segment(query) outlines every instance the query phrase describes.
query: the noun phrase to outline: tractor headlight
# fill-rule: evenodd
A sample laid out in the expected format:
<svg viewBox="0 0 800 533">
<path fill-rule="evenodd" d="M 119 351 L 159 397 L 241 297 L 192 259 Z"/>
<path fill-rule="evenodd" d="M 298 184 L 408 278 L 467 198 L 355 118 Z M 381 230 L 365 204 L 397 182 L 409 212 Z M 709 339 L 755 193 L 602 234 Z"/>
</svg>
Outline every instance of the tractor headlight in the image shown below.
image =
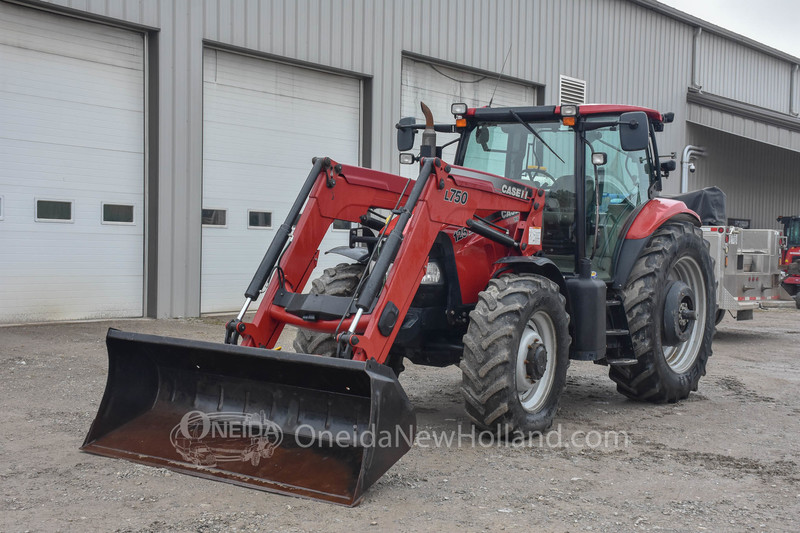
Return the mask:
<svg viewBox="0 0 800 533">
<path fill-rule="evenodd" d="M 421 284 L 425 285 L 440 284 L 442 281 L 441 267 L 435 262 L 428 262 L 426 268 L 426 273 L 422 279 Z"/>
</svg>

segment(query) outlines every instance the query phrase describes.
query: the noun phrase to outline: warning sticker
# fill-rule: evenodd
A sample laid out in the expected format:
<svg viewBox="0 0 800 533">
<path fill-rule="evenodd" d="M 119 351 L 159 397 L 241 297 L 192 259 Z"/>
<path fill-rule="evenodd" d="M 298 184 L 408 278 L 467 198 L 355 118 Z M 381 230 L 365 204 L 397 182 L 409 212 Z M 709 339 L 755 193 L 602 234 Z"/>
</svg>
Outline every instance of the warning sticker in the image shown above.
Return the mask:
<svg viewBox="0 0 800 533">
<path fill-rule="evenodd" d="M 528 245 L 541 245 L 541 227 L 530 227 L 528 234 Z"/>
</svg>

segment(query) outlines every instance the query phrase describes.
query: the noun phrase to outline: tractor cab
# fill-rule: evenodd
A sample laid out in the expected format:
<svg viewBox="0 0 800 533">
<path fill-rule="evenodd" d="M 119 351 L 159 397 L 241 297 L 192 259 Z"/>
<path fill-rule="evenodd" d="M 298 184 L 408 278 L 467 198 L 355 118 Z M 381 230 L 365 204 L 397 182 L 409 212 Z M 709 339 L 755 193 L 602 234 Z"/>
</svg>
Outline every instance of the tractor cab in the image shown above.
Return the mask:
<svg viewBox="0 0 800 533">
<path fill-rule="evenodd" d="M 653 133 L 663 130 L 663 123 L 672 121 L 672 114 L 663 115 L 653 110 L 630 106 L 586 105 L 543 106 L 507 108 L 469 108 L 464 104 L 453 104 L 452 110 L 457 122 L 452 132 L 461 133 L 453 164 L 504 177 L 545 191 L 542 245 L 544 254 L 565 273 L 576 273 L 579 259 L 584 256 L 591 260 L 593 270 L 600 279 L 609 280 L 614 276 L 614 256 L 634 213 L 660 190 L 662 174 L 675 168 L 672 160 L 661 166 Z"/>
<path fill-rule="evenodd" d="M 783 265 L 788 265 L 796 261 L 800 261 L 800 216 L 781 216 L 776 220 L 783 225 L 783 234 L 786 239 L 786 244 L 781 263 Z"/>
</svg>

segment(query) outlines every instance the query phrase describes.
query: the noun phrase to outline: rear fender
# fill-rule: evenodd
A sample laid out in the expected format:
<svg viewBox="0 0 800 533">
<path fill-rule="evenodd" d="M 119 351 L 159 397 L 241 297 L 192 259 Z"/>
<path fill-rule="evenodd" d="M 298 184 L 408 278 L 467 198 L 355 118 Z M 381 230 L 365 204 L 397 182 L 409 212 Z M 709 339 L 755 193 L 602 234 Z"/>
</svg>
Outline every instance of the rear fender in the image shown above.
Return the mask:
<svg viewBox="0 0 800 533">
<path fill-rule="evenodd" d="M 625 238 L 627 240 L 633 240 L 645 238 L 649 238 L 654 232 L 658 228 L 668 221 L 675 219 L 679 219 L 684 221 L 688 221 L 699 227 L 701 223 L 699 216 L 691 210 L 681 201 L 663 198 L 653 198 L 646 203 L 636 215 L 627 232 Z"/>
<path fill-rule="evenodd" d="M 636 214 L 627 231 L 625 238 L 621 244 L 615 262 L 615 273 L 613 283 L 613 288 L 622 289 L 626 284 L 635 262 L 655 231 L 668 222 L 688 222 L 700 228 L 701 222 L 699 216 L 680 201 L 662 198 L 654 198 L 642 206 Z"/>
</svg>

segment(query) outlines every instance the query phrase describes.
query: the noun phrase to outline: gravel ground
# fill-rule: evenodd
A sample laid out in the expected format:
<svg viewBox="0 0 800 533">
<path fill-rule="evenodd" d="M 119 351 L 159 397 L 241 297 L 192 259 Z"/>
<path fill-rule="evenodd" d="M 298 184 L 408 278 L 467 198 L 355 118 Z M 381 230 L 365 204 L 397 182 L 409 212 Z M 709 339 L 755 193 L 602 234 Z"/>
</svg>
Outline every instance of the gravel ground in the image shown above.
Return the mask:
<svg viewBox="0 0 800 533">
<path fill-rule="evenodd" d="M 707 375 L 689 399 L 673 405 L 653 405 L 629 401 L 615 391 L 604 367 L 574 361 L 553 432 L 524 446 L 472 445 L 470 437 L 462 437 L 462 445 L 438 446 L 423 439 L 368 491 L 360 507 L 348 508 L 258 491 L 78 452 L 103 394 L 107 365 L 103 335 L 108 327 L 219 342 L 223 331 L 224 318 L 116 321 L 0 328 L 1 401 L 6 428 L 0 435 L 0 530 L 5 531 L 429 531 L 539 529 L 549 531 L 798 531 L 800 527 L 800 394 L 800 310 L 782 308 L 757 311 L 753 321 L 738 323 L 726 316 L 718 329 Z M 400 380 L 418 411 L 418 430 L 424 435 L 472 431 L 462 411 L 458 368 L 435 369 L 409 365 Z M 286 332 L 282 344 L 289 347 L 292 332 Z"/>
</svg>

